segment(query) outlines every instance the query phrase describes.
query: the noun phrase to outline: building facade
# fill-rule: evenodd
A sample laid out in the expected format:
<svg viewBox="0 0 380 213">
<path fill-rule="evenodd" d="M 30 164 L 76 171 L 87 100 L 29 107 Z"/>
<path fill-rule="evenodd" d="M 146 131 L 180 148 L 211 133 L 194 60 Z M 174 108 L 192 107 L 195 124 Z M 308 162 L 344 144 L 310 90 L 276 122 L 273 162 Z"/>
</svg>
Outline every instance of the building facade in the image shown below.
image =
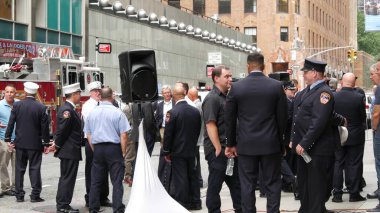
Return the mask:
<svg viewBox="0 0 380 213">
<path fill-rule="evenodd" d="M 304 58 L 317 54 L 315 57 L 328 62 L 328 75 L 338 75 L 342 72 L 347 72 L 351 71 L 347 58 L 347 46 L 357 49 L 356 17 L 357 5 L 357 0 L 347 1 L 325 0 L 168 0 L 163 3 L 168 4 L 183 10 L 191 11 L 195 14 L 214 18 L 216 21 L 224 23 L 234 29 L 251 36 L 253 45 L 255 45 L 261 49 L 267 60 L 267 67 L 271 68 L 271 62 L 284 60 L 289 62 L 291 67 L 297 72 Z M 318 54 L 316 53 L 334 48 L 338 49 Z M 268 68 L 265 72 L 272 72 Z"/>
</svg>

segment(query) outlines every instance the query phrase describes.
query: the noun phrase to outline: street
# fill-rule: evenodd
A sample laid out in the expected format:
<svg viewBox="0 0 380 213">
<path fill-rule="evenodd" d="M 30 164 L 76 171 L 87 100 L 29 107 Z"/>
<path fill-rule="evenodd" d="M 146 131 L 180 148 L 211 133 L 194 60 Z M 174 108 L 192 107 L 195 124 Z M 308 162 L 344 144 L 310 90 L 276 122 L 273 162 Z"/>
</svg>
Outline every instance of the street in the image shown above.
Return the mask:
<svg viewBox="0 0 380 213">
<path fill-rule="evenodd" d="M 49 213 L 56 212 L 55 199 L 59 175 L 59 160 L 51 154 L 43 156 L 42 167 L 42 173 L 43 189 L 41 195 L 46 201 L 41 203 L 31 203 L 28 195 L 31 191 L 28 173 L 26 171 L 24 184 L 26 193 L 25 196 L 25 202 L 21 203 L 17 203 L 14 197 L 5 196 L 0 199 L 0 213 L 21 213 L 44 212 Z M 374 163 L 372 144 L 372 136 L 368 130 L 366 136 L 366 142 L 364 158 L 364 176 L 367 182 L 367 186 L 361 194 L 364 196 L 375 189 L 376 185 L 376 173 Z M 348 194 L 343 194 L 343 203 L 332 203 L 331 200 L 327 203 L 327 208 L 339 212 L 363 212 L 367 209 L 375 207 L 378 203 L 377 199 L 368 200 L 363 202 L 352 203 L 348 202 Z M 80 164 L 72 204 L 73 208 L 79 208 L 81 212 L 87 212 L 88 210 L 84 205 L 85 184 L 84 171 L 84 161 L 81 161 Z M 299 207 L 299 201 L 295 201 L 292 193 L 282 193 L 281 202 L 281 212 L 297 212 Z M 207 187 L 207 178 L 208 172 L 207 167 L 207 163 L 204 159 L 203 150 L 203 146 L 201 149 L 201 158 L 202 174 L 205 187 L 201 189 L 201 193 L 203 209 L 199 211 L 192 211 L 196 213 L 207 212 L 205 202 L 205 198 Z M 222 203 L 222 213 L 232 212 L 232 204 L 227 186 L 224 185 L 221 193 Z M 158 168 L 159 143 L 156 143 L 152 158 L 152 164 L 154 168 Z M 257 192 L 257 202 L 256 204 L 258 212 L 265 212 L 266 199 L 259 197 Z M 130 193 L 130 188 L 124 185 L 124 204 L 127 205 Z M 102 207 L 104 213 L 111 213 L 113 208 L 106 208 Z M 112 199 L 112 190 L 108 198 Z M 83 148 L 83 158 L 85 157 Z M 109 188 L 112 189 L 112 183 Z"/>
</svg>

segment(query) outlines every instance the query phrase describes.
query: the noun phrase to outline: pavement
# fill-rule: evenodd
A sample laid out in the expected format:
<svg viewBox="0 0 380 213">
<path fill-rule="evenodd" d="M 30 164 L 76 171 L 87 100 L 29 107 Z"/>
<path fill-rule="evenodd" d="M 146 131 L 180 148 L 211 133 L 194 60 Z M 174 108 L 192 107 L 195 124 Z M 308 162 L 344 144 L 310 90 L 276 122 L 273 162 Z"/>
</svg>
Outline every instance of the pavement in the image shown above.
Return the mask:
<svg viewBox="0 0 380 213">
<path fill-rule="evenodd" d="M 4 196 L 3 198 L 0 198 L 0 213 L 35 213 L 40 212 L 51 213 L 56 212 L 55 199 L 59 175 L 59 160 L 50 155 L 43 155 L 42 170 L 42 177 L 43 187 L 41 197 L 45 199 L 45 202 L 39 203 L 31 203 L 28 195 L 31 191 L 28 173 L 26 171 L 24 183 L 26 193 L 25 202 L 21 203 L 15 202 L 15 197 Z M 377 180 L 374 162 L 372 136 L 371 131 L 366 131 L 366 141 L 364 157 L 363 161 L 364 165 L 364 175 L 367 185 L 361 194 L 364 196 L 368 193 L 374 191 L 377 186 Z M 348 194 L 343 194 L 343 203 L 334 203 L 330 200 L 326 205 L 328 209 L 343 213 L 348 212 L 365 212 L 366 209 L 374 208 L 378 203 L 378 199 L 373 199 L 360 202 L 348 202 Z M 73 198 L 71 206 L 80 209 L 80 212 L 88 212 L 88 210 L 84 205 L 85 184 L 84 175 L 84 161 L 81 161 L 80 164 Z M 282 193 L 281 202 L 281 212 L 298 212 L 299 206 L 299 201 L 295 201 L 292 193 Z M 203 149 L 201 147 L 201 165 L 204 182 L 205 187 L 201 189 L 201 194 L 203 209 L 198 211 L 191 211 L 195 213 L 206 213 L 207 209 L 205 203 L 207 187 L 207 178 L 208 174 L 207 163 L 204 159 Z M 225 213 L 233 212 L 232 203 L 227 185 L 223 185 L 221 193 L 222 205 L 222 212 Z M 258 197 L 260 192 L 256 191 L 256 202 L 257 212 L 266 212 L 266 199 Z M 153 152 L 151 160 L 153 168 L 158 168 L 159 143 L 157 143 Z M 124 184 L 124 196 L 123 201 L 126 206 L 128 203 L 131 188 Z M 113 208 L 106 208 L 102 207 L 104 213 L 111 213 Z M 112 197 L 112 184 L 110 184 L 110 200 Z M 83 156 L 84 157 L 84 149 Z"/>
</svg>

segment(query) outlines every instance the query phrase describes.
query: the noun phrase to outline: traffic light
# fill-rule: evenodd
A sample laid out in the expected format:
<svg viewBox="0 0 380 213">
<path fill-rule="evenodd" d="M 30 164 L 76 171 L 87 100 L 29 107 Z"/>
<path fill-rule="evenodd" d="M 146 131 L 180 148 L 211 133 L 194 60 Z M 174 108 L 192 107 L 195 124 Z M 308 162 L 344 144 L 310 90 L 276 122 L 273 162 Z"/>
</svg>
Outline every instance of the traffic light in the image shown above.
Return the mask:
<svg viewBox="0 0 380 213">
<path fill-rule="evenodd" d="M 157 100 L 158 95 L 157 80 L 157 76 L 155 56 L 155 52 L 152 50 L 145 49 L 143 50 L 136 50 L 128 51 L 124 52 L 119 55 L 120 75 L 122 95 L 122 100 L 128 103 L 133 102 L 152 101 Z"/>
<path fill-rule="evenodd" d="M 353 57 L 356 61 L 357 58 L 357 51 L 356 50 L 352 51 L 354 52 Z"/>
</svg>

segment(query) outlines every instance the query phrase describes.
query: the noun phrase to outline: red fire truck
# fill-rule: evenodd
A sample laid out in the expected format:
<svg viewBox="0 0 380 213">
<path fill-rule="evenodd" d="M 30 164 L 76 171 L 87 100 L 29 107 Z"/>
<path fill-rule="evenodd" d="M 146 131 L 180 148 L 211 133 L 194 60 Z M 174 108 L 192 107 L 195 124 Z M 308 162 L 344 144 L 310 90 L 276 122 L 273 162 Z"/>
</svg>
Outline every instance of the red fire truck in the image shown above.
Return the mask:
<svg viewBox="0 0 380 213">
<path fill-rule="evenodd" d="M 99 68 L 90 66 L 90 63 L 85 62 L 85 58 L 75 59 L 70 47 L 55 46 L 49 45 L 26 42 L 17 42 L 6 40 L 0 40 L 0 101 L 4 96 L 4 89 L 8 83 L 16 87 L 16 98 L 21 100 L 25 97 L 23 84 L 28 81 L 37 83 L 40 87 L 36 96 L 37 100 L 47 106 L 51 117 L 51 134 L 55 133 L 56 125 L 56 113 L 58 108 L 64 100 L 62 92 L 62 87 L 71 84 L 79 82 L 83 93 L 82 94 L 81 103 L 85 102 L 88 98 L 88 94 L 87 85 L 93 81 L 101 81 L 103 84 L 103 74 Z M 9 46 L 13 45 L 13 48 L 4 49 L 4 44 Z M 32 49 L 37 52 L 36 54 L 27 52 Z M 19 57 L 18 63 L 15 63 L 16 60 L 12 57 Z M 18 48 L 23 48 L 23 51 L 19 49 L 15 49 L 16 43 Z M 80 112 L 81 105 L 77 108 Z M 32 57 L 28 56 L 29 53 Z"/>
</svg>

